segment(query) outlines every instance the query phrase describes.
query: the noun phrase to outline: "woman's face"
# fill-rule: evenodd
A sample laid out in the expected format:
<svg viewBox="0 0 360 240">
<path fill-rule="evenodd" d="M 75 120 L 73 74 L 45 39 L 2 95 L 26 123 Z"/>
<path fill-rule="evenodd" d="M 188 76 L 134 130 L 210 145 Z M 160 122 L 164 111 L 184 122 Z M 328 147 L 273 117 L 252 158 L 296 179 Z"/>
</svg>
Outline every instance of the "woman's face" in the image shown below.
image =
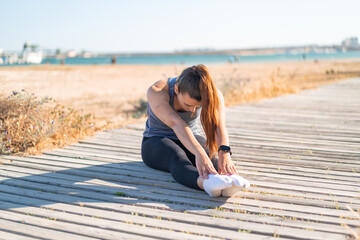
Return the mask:
<svg viewBox="0 0 360 240">
<path fill-rule="evenodd" d="M 177 98 L 180 108 L 181 106 L 181 110 L 189 112 L 195 112 L 201 105 L 201 101 L 197 101 L 197 100 L 190 97 L 188 93 L 179 93 L 177 94 Z"/>
</svg>

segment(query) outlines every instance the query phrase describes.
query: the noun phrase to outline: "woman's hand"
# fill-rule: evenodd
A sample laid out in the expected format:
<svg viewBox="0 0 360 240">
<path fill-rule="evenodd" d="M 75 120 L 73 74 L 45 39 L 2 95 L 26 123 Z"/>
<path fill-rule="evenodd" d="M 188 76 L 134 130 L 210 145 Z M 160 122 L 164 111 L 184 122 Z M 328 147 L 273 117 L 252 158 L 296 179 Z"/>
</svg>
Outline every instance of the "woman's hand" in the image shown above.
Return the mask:
<svg viewBox="0 0 360 240">
<path fill-rule="evenodd" d="M 211 161 L 207 155 L 207 154 L 203 155 L 199 155 L 195 156 L 196 166 L 198 170 L 200 177 L 207 179 L 208 178 L 208 174 L 216 174 L 218 173 L 214 167 Z"/>
<path fill-rule="evenodd" d="M 218 166 L 219 172 L 220 174 L 229 175 L 238 174 L 234 165 L 231 159 L 230 154 L 231 153 L 220 151 L 219 152 Z"/>
</svg>

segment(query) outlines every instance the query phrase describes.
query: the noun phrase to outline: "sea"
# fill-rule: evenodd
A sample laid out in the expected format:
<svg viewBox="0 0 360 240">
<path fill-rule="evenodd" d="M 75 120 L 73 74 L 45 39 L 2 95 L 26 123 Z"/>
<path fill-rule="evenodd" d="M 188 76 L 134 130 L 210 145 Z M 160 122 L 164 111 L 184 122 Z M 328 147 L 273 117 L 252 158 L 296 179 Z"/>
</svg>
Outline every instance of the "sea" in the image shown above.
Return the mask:
<svg viewBox="0 0 360 240">
<path fill-rule="evenodd" d="M 238 63 L 270 62 L 305 61 L 335 60 L 338 59 L 347 59 L 360 58 L 360 51 L 348 51 L 346 52 L 316 53 L 302 53 L 290 54 L 290 53 L 266 55 L 259 55 L 247 56 L 224 54 L 211 55 L 207 54 L 200 55 L 176 55 L 154 56 L 120 56 L 116 57 L 116 64 L 120 64 L 124 65 L 128 64 L 137 65 L 158 65 L 179 64 L 184 65 L 207 64 Z M 112 56 L 106 57 L 95 57 L 83 58 L 84 57 L 64 58 L 64 65 L 108 65 L 112 63 Z M 49 58 L 44 58 L 41 64 L 62 64 L 63 59 Z"/>
</svg>

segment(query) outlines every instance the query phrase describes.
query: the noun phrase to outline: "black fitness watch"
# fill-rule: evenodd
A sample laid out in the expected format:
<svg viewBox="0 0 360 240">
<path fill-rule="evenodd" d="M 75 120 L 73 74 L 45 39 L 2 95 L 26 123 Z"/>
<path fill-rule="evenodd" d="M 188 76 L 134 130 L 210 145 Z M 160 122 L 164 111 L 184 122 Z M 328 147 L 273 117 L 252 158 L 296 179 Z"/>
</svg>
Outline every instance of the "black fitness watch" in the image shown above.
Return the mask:
<svg viewBox="0 0 360 240">
<path fill-rule="evenodd" d="M 231 155 L 232 155 L 231 148 L 230 147 L 225 145 L 221 145 L 218 150 L 218 153 L 220 151 L 229 152 L 230 154 Z"/>
</svg>

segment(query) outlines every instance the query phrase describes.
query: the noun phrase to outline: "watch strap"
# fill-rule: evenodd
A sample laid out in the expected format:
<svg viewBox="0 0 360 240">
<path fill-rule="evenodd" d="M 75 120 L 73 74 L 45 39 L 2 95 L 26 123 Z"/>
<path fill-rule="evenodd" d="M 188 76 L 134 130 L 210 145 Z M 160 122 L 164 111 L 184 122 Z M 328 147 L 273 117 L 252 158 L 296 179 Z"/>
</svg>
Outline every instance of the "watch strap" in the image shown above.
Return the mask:
<svg viewBox="0 0 360 240">
<path fill-rule="evenodd" d="M 229 152 L 231 156 L 232 154 L 230 146 L 222 145 L 218 148 L 218 153 L 220 151 Z"/>
</svg>

